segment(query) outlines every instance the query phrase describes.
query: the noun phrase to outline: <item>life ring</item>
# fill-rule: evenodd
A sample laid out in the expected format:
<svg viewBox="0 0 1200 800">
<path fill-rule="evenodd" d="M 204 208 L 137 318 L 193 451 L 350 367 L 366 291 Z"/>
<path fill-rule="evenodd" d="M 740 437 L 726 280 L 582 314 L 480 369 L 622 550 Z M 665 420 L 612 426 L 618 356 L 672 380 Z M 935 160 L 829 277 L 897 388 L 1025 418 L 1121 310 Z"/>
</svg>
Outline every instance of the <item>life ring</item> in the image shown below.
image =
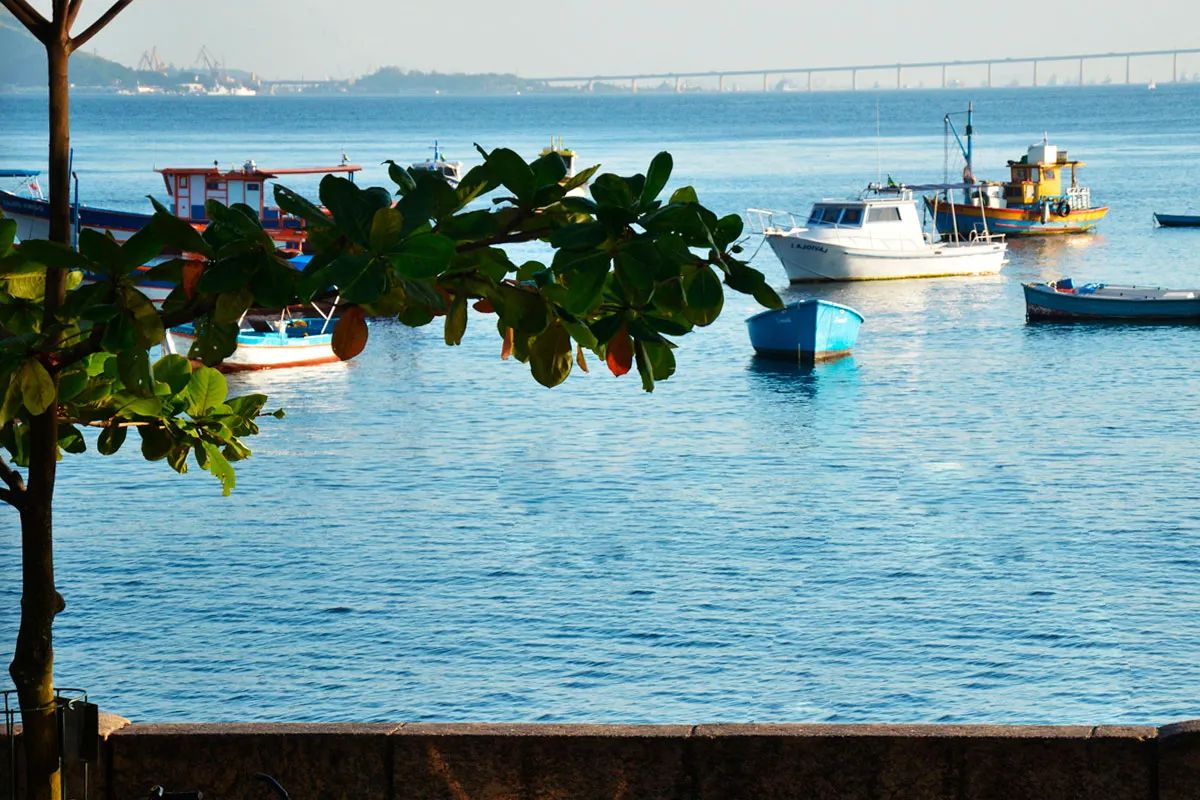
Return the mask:
<svg viewBox="0 0 1200 800">
<path fill-rule="evenodd" d="M 1058 215 L 1065 218 L 1070 216 L 1072 209 L 1069 201 L 1064 199 L 1058 204 L 1057 211 Z"/>
</svg>

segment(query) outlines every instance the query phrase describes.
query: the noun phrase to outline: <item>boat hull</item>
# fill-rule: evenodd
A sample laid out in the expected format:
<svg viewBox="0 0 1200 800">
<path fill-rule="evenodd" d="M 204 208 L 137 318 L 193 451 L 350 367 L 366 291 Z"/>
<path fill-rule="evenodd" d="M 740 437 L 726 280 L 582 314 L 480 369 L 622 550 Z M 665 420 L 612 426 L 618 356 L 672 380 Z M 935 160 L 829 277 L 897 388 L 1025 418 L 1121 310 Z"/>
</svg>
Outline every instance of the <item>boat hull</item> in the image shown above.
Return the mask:
<svg viewBox="0 0 1200 800">
<path fill-rule="evenodd" d="M 1154 213 L 1153 216 L 1158 225 L 1164 227 L 1200 227 L 1200 216 L 1173 215 Z"/>
<path fill-rule="evenodd" d="M 990 274 L 998 274 L 1005 262 L 1005 244 L 999 243 L 945 244 L 917 250 L 866 250 L 825 241 L 784 234 L 767 233 L 767 238 L 773 250 L 783 265 L 790 281 L 794 283 L 812 282 L 880 280 Z"/>
<path fill-rule="evenodd" d="M 984 208 L 975 205 L 935 203 L 926 197 L 926 204 L 933 214 L 935 227 L 938 233 L 967 235 L 987 232 L 1009 236 L 1044 236 L 1083 233 L 1093 229 L 1109 211 L 1108 207 L 1092 208 L 1072 211 L 1067 217 L 1050 214 L 1046 221 L 1042 220 L 1040 213 L 1034 210 L 999 208 Z"/>
<path fill-rule="evenodd" d="M 815 299 L 809 299 L 788 305 L 784 309 L 766 311 L 748 318 L 746 322 L 752 345 L 758 355 L 807 362 L 832 360 L 849 354 L 855 343 L 863 318 L 857 311 L 846 306 Z"/>
<path fill-rule="evenodd" d="M 333 321 L 325 327 L 326 333 L 315 333 L 310 335 L 282 334 L 274 331 L 265 333 L 244 330 L 239 333 L 236 351 L 216 367 L 223 372 L 236 372 L 328 364 L 340 361 L 332 350 L 332 335 Z M 168 351 L 186 355 L 196 338 L 194 328 L 190 325 L 170 329 L 167 333 Z M 324 320 L 310 320 L 310 324 L 319 332 Z"/>
<path fill-rule="evenodd" d="M 1023 284 L 1028 320 L 1070 321 L 1075 320 L 1102 320 L 1200 323 L 1200 290 L 1192 291 L 1166 290 L 1127 286 L 1108 286 L 1095 293 L 1072 293 L 1057 291 L 1046 284 Z"/>
</svg>

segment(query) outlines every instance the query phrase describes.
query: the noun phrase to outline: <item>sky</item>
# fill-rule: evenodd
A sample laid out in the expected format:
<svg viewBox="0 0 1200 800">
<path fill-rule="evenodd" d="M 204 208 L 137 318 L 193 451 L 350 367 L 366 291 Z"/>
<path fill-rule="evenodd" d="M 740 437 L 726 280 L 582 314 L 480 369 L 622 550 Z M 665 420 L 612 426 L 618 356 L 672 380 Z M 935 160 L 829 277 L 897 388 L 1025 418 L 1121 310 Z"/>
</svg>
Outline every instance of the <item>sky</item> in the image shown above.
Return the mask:
<svg viewBox="0 0 1200 800">
<path fill-rule="evenodd" d="M 191 67 L 202 45 L 231 68 L 249 69 L 268 79 L 357 76 L 386 65 L 422 71 L 516 73 L 524 77 L 751 69 L 984 58 L 1199 47 L 1200 5 L 1193 0 L 1094 0 L 1083 7 L 1057 5 L 964 3 L 960 0 L 784 0 L 627 0 L 535 2 L 528 0 L 444 0 L 419 3 L 406 0 L 137 0 L 86 48 L 132 67 L 153 46 L 165 62 Z M 76 32 L 107 8 L 108 0 L 86 0 Z M 38 10 L 48 11 L 50 0 L 29 0 Z"/>
</svg>

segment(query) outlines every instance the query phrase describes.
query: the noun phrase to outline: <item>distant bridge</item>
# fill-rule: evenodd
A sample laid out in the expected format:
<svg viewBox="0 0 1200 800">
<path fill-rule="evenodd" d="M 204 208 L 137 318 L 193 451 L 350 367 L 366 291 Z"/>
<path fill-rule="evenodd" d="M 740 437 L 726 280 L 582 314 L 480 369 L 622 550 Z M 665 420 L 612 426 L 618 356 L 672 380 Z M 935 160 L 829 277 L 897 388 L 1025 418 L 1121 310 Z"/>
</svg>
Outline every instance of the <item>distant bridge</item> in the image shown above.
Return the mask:
<svg viewBox="0 0 1200 800">
<path fill-rule="evenodd" d="M 1130 83 L 1130 66 L 1133 58 L 1172 56 L 1172 81 L 1179 81 L 1178 56 L 1200 53 L 1198 49 L 1187 49 L 1098 53 L 1012 58 L 941 61 L 768 69 L 602 75 L 538 78 L 530 79 L 552 84 L 585 84 L 590 91 L 598 83 L 630 83 L 633 91 L 637 91 L 639 81 L 674 81 L 676 91 L 682 91 L 684 79 L 717 79 L 719 91 L 724 91 L 726 78 L 762 76 L 763 91 L 768 91 L 768 76 L 807 76 L 807 91 L 813 91 L 813 74 L 824 73 L 849 73 L 851 77 L 851 88 L 857 90 L 859 73 L 896 70 L 896 88 L 903 88 L 903 74 L 905 70 L 941 68 L 941 88 L 948 88 L 948 70 L 957 67 L 987 67 L 987 86 L 992 87 L 993 66 L 1032 64 L 1032 85 L 1039 86 L 1039 64 L 1051 62 L 1079 62 L 1079 84 L 1084 86 L 1085 62 L 1099 60 L 1125 59 L 1125 84 Z"/>
</svg>

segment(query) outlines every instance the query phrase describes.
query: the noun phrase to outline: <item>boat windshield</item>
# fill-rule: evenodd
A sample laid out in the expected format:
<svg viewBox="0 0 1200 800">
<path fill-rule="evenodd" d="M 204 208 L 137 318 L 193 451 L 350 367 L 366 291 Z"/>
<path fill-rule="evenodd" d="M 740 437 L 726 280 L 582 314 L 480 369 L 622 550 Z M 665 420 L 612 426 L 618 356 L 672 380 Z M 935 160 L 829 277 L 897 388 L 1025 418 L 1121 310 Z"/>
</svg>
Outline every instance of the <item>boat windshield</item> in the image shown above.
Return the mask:
<svg viewBox="0 0 1200 800">
<path fill-rule="evenodd" d="M 860 226 L 862 221 L 862 209 L 858 207 L 852 207 L 820 204 L 816 204 L 811 213 L 807 224 L 816 225 Z"/>
</svg>

